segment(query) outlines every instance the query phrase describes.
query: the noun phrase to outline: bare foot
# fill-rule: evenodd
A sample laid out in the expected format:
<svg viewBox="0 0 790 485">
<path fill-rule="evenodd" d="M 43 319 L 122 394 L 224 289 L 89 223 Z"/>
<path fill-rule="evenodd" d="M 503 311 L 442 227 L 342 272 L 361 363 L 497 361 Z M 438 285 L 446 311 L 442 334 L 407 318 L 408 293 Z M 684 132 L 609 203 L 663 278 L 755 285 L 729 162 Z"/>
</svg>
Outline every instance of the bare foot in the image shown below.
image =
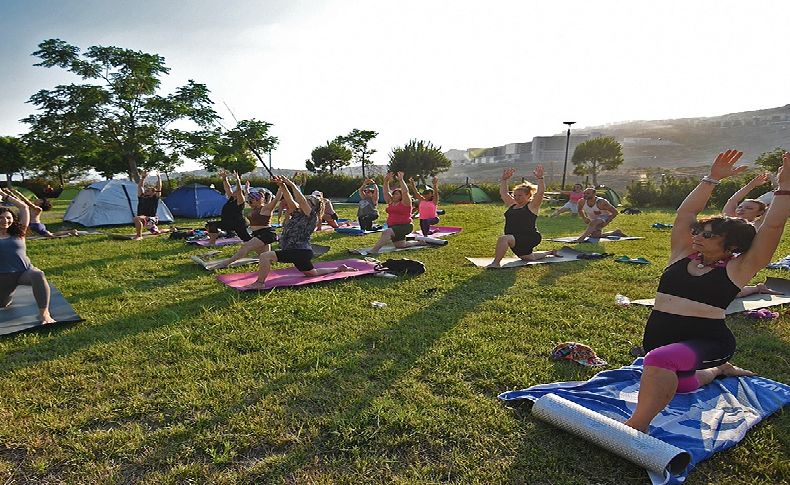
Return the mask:
<svg viewBox="0 0 790 485">
<path fill-rule="evenodd" d="M 493 262 L 486 266 L 487 269 L 497 269 L 501 268 L 500 263 L 498 262 Z"/>
<path fill-rule="evenodd" d="M 641 429 L 633 424 L 631 419 L 627 420 L 623 424 L 643 433 L 648 434 L 648 428 Z"/>
<path fill-rule="evenodd" d="M 241 288 L 243 290 L 261 290 L 265 289 L 265 282 L 257 281 L 249 285 L 247 285 Z"/>
<path fill-rule="evenodd" d="M 358 271 L 357 269 L 344 264 L 341 265 L 337 267 L 337 272 L 353 272 Z"/>
<path fill-rule="evenodd" d="M 44 309 L 46 310 L 41 310 L 39 314 L 39 319 L 41 323 L 47 325 L 45 324 L 55 323 L 56 321 L 50 314 L 49 309 Z"/>
<path fill-rule="evenodd" d="M 721 375 L 726 376 L 752 376 L 756 375 L 754 372 L 735 366 L 728 362 L 717 367 Z"/>
<path fill-rule="evenodd" d="M 141 240 L 144 238 L 141 236 L 137 236 L 132 240 Z"/>
</svg>

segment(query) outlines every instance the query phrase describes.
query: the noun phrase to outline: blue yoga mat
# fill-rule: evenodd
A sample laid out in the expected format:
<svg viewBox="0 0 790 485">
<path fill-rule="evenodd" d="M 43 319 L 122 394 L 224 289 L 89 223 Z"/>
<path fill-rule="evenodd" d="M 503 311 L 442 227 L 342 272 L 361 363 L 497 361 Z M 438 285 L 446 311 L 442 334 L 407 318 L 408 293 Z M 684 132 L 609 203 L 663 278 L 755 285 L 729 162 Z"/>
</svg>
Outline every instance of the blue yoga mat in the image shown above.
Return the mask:
<svg viewBox="0 0 790 485">
<path fill-rule="evenodd" d="M 691 462 L 684 472 L 677 475 L 661 475 L 648 471 L 653 484 L 681 483 L 696 464 L 708 458 L 717 452 L 728 449 L 742 440 L 749 429 L 766 417 L 790 403 L 790 386 L 761 377 L 731 377 L 719 379 L 691 393 L 677 394 L 666 408 L 651 423 L 649 435 L 687 451 L 691 456 Z M 527 399 L 534 402 L 545 394 L 554 394 L 589 409 L 621 422 L 625 421 L 635 409 L 642 369 L 642 357 L 631 365 L 614 370 L 602 371 L 588 381 L 560 382 L 533 386 L 527 389 L 501 393 L 498 398 L 507 401 Z"/>
</svg>

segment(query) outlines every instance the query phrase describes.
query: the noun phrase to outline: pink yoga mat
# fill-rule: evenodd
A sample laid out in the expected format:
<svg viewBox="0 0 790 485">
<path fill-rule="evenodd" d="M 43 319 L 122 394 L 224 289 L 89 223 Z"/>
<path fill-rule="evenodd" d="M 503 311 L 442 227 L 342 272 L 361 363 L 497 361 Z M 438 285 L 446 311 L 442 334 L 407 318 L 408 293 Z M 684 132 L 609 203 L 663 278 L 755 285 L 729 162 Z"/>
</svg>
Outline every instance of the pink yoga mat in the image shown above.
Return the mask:
<svg viewBox="0 0 790 485">
<path fill-rule="evenodd" d="M 265 290 L 277 287 L 302 286 L 322 282 L 366 275 L 375 273 L 375 263 L 357 259 L 341 260 L 317 263 L 314 267 L 319 268 L 335 267 L 343 264 L 357 269 L 357 272 L 341 272 L 313 277 L 307 277 L 300 271 L 293 267 L 271 271 L 266 280 Z M 246 273 L 222 274 L 217 276 L 218 281 L 232 288 L 242 291 L 242 287 L 254 283 L 257 278 L 257 272 L 244 272 Z"/>
<path fill-rule="evenodd" d="M 462 229 L 461 227 L 449 226 L 430 226 L 430 232 L 429 237 L 440 238 L 459 233 Z M 418 230 L 419 231 L 415 231 L 408 235 L 410 237 L 419 236 L 423 236 L 422 232 Z M 419 226 L 416 223 L 415 226 Z"/>
<path fill-rule="evenodd" d="M 200 240 L 193 242 L 196 244 L 203 247 L 214 247 L 238 244 L 242 243 L 241 239 L 237 237 L 231 238 L 218 238 L 213 246 L 210 243 L 209 239 Z"/>
</svg>

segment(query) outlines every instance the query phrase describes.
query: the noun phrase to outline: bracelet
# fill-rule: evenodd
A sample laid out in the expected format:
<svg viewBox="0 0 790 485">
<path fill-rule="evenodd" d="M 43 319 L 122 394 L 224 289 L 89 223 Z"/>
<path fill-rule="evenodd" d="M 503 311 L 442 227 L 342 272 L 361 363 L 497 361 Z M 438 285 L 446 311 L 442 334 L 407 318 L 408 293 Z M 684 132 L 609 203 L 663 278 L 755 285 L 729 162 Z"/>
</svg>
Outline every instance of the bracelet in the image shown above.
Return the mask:
<svg viewBox="0 0 790 485">
<path fill-rule="evenodd" d="M 777 190 L 772 193 L 775 195 L 790 195 L 790 190 Z"/>
<path fill-rule="evenodd" d="M 720 181 L 715 179 L 711 177 L 706 175 L 701 180 L 701 182 L 709 183 L 715 185 L 721 184 L 720 183 Z"/>
</svg>

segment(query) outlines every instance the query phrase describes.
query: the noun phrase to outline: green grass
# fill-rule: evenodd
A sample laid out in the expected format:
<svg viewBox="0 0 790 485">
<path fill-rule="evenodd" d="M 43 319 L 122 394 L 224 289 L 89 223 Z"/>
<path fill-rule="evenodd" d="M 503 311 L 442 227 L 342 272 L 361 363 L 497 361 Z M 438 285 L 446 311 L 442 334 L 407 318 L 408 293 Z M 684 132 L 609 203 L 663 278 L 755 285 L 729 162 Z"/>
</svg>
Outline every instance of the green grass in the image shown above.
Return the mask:
<svg viewBox="0 0 790 485">
<path fill-rule="evenodd" d="M 428 272 L 406 279 L 357 278 L 331 284 L 245 295 L 225 288 L 187 258 L 202 250 L 162 238 L 139 241 L 114 241 L 98 236 L 29 242 L 27 252 L 86 320 L 81 324 L 0 339 L 0 479 L 13 483 L 468 483 L 616 484 L 648 482 L 644 470 L 531 417 L 525 408 L 509 408 L 497 400 L 497 393 L 541 383 L 589 378 L 596 371 L 567 362 L 552 362 L 547 354 L 558 341 L 583 341 L 614 367 L 630 363 L 629 348 L 639 343 L 648 309 L 613 305 L 616 292 L 635 298 L 651 298 L 668 252 L 668 232 L 650 229 L 652 222 L 672 222 L 672 210 L 618 217 L 616 226 L 647 239 L 584 248 L 649 258 L 653 265 L 633 266 L 602 260 L 486 272 L 465 263 L 464 256 L 490 256 L 503 224 L 502 206 L 448 206 L 442 224 L 464 226 L 447 247 L 399 254 L 425 262 Z M 687 483 L 781 483 L 790 481 L 790 417 L 787 412 L 775 415 L 749 432 L 744 442 L 698 466 Z M 778 381 L 790 382 L 790 319 L 767 322 L 734 317 L 727 320 L 740 342 L 735 362 Z M 376 238 L 318 234 L 314 241 L 333 247 L 321 260 L 345 258 L 347 248 L 370 246 Z M 537 222 L 545 238 L 581 232 L 580 220 L 565 216 Z M 54 222 L 67 204 L 60 200 L 44 222 Z M 352 216 L 354 207 L 340 205 L 340 215 Z M 790 254 L 790 243 L 784 241 L 777 252 Z M 373 300 L 386 302 L 386 309 L 370 308 Z M 556 248 L 562 245 L 548 242 L 541 247 Z M 110 230 L 129 233 L 129 226 Z"/>
</svg>

